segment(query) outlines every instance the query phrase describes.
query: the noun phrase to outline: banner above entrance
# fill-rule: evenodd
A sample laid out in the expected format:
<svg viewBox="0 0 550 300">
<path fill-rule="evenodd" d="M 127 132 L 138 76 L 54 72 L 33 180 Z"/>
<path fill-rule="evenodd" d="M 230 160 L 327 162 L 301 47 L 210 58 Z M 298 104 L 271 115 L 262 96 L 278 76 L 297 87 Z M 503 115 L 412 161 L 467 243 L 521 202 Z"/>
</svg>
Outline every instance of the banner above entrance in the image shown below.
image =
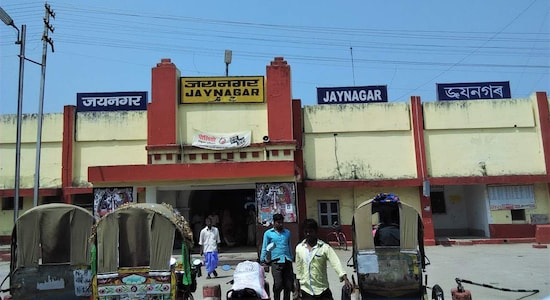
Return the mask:
<svg viewBox="0 0 550 300">
<path fill-rule="evenodd" d="M 199 131 L 195 130 L 193 135 L 193 139 L 192 146 L 206 149 L 215 150 L 219 150 L 241 148 L 248 147 L 251 143 L 251 131 L 247 131 L 230 133 L 212 133 Z"/>
<path fill-rule="evenodd" d="M 260 103 L 264 102 L 264 76 L 241 76 L 237 77 L 180 77 L 180 87 L 181 103 Z"/>
</svg>

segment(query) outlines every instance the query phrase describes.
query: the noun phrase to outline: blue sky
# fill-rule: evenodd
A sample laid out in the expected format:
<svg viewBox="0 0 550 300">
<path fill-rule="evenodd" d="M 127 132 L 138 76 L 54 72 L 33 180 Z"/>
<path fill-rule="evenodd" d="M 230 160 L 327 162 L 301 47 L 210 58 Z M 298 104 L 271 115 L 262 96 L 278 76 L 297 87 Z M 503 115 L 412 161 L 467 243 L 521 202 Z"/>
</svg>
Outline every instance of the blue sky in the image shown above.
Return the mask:
<svg viewBox="0 0 550 300">
<path fill-rule="evenodd" d="M 57 15 L 51 22 L 56 30 L 48 35 L 54 40 L 54 53 L 48 47 L 44 104 L 44 113 L 63 112 L 63 105 L 76 105 L 76 92 L 150 91 L 151 68 L 163 58 L 171 58 L 184 76 L 221 76 L 225 74 L 224 51 L 231 48 L 233 56 L 228 75 L 243 76 L 265 75 L 265 67 L 277 56 L 283 56 L 292 67 L 292 95 L 304 105 L 316 105 L 316 87 L 387 85 L 389 102 L 406 101 L 413 95 L 421 96 L 423 101 L 433 101 L 436 96 L 436 83 L 495 81 L 510 81 L 512 98 L 524 98 L 537 91 L 550 91 L 550 1 L 546 0 L 382 1 L 321 1 L 301 0 L 268 2 L 244 0 L 234 1 L 101 1 L 53 0 L 48 2 Z M 15 29 L 0 24 L 0 114 L 16 114 L 19 63 Z M 1 0 L 0 6 L 14 19 L 16 26 L 27 25 L 26 57 L 37 62 L 42 61 L 44 1 Z M 26 61 L 25 70 L 23 113 L 38 113 L 41 67 Z"/>
</svg>

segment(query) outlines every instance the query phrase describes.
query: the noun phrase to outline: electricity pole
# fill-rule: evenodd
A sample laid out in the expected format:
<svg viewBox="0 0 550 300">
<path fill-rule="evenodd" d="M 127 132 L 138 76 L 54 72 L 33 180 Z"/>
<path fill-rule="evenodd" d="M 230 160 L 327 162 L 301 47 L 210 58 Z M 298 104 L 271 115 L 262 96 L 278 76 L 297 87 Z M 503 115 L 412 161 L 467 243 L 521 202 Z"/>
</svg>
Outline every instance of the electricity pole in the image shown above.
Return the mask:
<svg viewBox="0 0 550 300">
<path fill-rule="evenodd" d="M 44 93 L 45 83 L 46 67 L 47 49 L 48 43 L 51 47 L 52 53 L 54 52 L 53 41 L 48 35 L 50 31 L 54 33 L 54 27 L 49 22 L 51 17 L 55 20 L 55 14 L 48 3 L 45 3 L 44 32 L 42 37 L 43 45 L 43 49 L 41 67 L 41 73 L 40 92 L 39 105 L 37 119 L 37 130 L 36 153 L 36 159 L 35 170 L 33 204 L 34 207 L 38 205 L 39 191 L 40 163 L 42 134 L 43 112 Z"/>
</svg>

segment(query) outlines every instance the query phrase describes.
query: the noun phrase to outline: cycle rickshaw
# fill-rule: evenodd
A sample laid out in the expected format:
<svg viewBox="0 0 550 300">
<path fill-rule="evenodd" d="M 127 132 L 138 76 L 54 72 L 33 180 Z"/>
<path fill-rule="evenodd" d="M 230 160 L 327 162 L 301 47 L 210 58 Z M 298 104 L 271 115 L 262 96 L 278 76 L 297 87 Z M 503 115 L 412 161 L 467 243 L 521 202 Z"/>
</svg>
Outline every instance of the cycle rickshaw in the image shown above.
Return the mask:
<svg viewBox="0 0 550 300">
<path fill-rule="evenodd" d="M 40 205 L 28 210 L 18 218 L 14 227 L 11 239 L 10 283 L 9 294 L 14 299 L 88 299 L 91 293 L 90 289 L 91 277 L 90 254 L 88 240 L 94 220 L 93 215 L 85 209 L 71 204 L 55 203 Z"/>
<path fill-rule="evenodd" d="M 160 300 L 175 299 L 193 299 L 192 293 L 197 289 L 196 278 L 197 269 L 192 266 L 190 260 L 190 250 L 193 244 L 192 232 L 187 220 L 168 204 L 136 203 L 128 203 L 121 206 L 99 219 L 94 226 L 90 239 L 92 243 L 92 298 L 100 300 L 135 299 L 156 299 Z M 172 254 L 175 241 L 181 241 L 181 262 L 174 264 L 172 260 Z"/>
<path fill-rule="evenodd" d="M 420 215 L 413 207 L 401 202 L 398 196 L 391 194 L 380 194 L 375 197 L 358 205 L 353 218 L 353 266 L 357 275 L 357 283 L 362 299 L 433 299 L 443 300 L 443 291 L 439 285 L 434 285 L 430 298 L 425 283 L 427 276 L 423 277 L 423 273 L 427 264 L 424 249 L 422 220 Z M 377 219 L 383 223 L 389 222 L 393 216 L 394 228 L 387 230 L 379 226 L 373 230 L 373 220 Z M 386 233 L 386 237 L 381 236 Z"/>
</svg>

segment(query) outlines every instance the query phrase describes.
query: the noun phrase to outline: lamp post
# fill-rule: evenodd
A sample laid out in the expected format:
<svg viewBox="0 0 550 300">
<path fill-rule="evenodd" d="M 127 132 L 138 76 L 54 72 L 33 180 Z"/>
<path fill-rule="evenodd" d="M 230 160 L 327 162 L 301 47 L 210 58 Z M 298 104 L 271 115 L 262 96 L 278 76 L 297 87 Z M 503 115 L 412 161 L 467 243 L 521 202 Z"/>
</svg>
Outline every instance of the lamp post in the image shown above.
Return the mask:
<svg viewBox="0 0 550 300">
<path fill-rule="evenodd" d="M 16 28 L 18 37 L 15 43 L 16 44 L 20 45 L 19 64 L 19 75 L 18 94 L 17 117 L 16 145 L 15 170 L 15 180 L 14 213 L 14 225 L 16 222 L 18 217 L 19 207 L 20 173 L 21 140 L 22 109 L 23 99 L 23 85 L 24 71 L 25 51 L 26 29 L 26 25 L 21 25 L 21 32 L 15 25 L 13 20 L 0 6 L 0 18 L 6 25 Z"/>
<path fill-rule="evenodd" d="M 230 50 L 225 50 L 225 52 L 224 61 L 226 66 L 225 71 L 225 75 L 228 76 L 228 69 L 230 62 L 231 64 L 232 58 L 232 51 Z"/>
</svg>

